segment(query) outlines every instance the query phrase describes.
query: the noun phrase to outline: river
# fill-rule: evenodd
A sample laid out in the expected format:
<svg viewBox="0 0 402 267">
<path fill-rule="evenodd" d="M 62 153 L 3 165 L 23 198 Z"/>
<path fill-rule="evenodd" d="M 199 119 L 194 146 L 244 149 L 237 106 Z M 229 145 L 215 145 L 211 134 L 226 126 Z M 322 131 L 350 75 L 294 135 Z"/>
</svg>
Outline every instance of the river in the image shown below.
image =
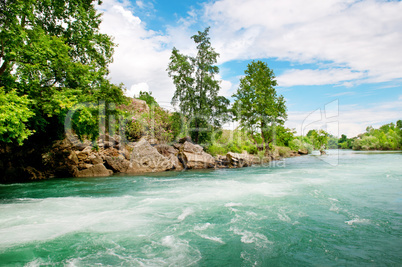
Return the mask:
<svg viewBox="0 0 402 267">
<path fill-rule="evenodd" d="M 21 184 L 0 185 L 0 266 L 233 266 L 396 266 L 402 263 L 402 153 L 371 153 L 347 151 L 332 151 L 328 156 L 317 156 L 311 155 L 287 159 L 265 166 L 237 169 L 173 172 L 135 176 L 115 176 L 104 178 L 80 178 L 58 179 Z"/>
</svg>

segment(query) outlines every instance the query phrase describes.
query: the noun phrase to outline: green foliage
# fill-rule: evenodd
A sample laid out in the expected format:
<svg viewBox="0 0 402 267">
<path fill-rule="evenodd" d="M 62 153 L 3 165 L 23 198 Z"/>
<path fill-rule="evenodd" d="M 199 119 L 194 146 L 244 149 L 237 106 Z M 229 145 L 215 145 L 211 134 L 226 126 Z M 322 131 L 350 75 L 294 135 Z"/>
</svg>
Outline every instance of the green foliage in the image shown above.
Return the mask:
<svg viewBox="0 0 402 267">
<path fill-rule="evenodd" d="M 249 132 L 253 139 L 259 130 L 262 143 L 269 144 L 275 140 L 275 130 L 279 129 L 279 132 L 283 134 L 281 142 L 288 143 L 292 137 L 284 136 L 286 132 L 284 128 L 277 128 L 279 126 L 283 125 L 287 117 L 286 110 L 285 101 L 282 95 L 278 96 L 274 87 L 277 85 L 273 71 L 269 68 L 265 62 L 259 61 L 252 61 L 247 67 L 245 71 L 246 76 L 240 79 L 240 85 L 237 91 L 233 96 L 236 99 L 233 107 L 233 112 L 235 116 L 240 122 L 241 127 Z"/>
<path fill-rule="evenodd" d="M 243 153 L 245 151 L 250 154 L 258 154 L 258 149 L 256 144 L 250 139 L 248 135 L 245 131 L 237 130 L 233 131 L 227 130 L 223 130 L 221 134 L 215 136 L 217 137 L 211 145 L 207 147 L 206 151 L 214 155 L 220 154 L 221 155 L 225 155 L 229 152 L 239 153 Z"/>
<path fill-rule="evenodd" d="M 275 128 L 275 137 L 276 145 L 281 146 L 289 146 L 289 144 L 295 137 L 294 138 L 295 131 L 294 129 L 292 130 L 281 125 L 277 125 Z"/>
<path fill-rule="evenodd" d="M 342 149 L 352 149 L 353 145 L 354 139 L 348 139 L 346 135 L 342 134 L 340 139 L 338 141 L 338 147 Z"/>
<path fill-rule="evenodd" d="M 402 149 L 402 121 L 398 120 L 396 124 L 392 123 L 383 125 L 379 129 L 375 129 L 371 126 L 367 127 L 366 132 L 354 140 L 353 145 L 353 149 L 358 150 L 398 150 Z"/>
<path fill-rule="evenodd" d="M 177 112 L 175 112 L 169 117 L 169 121 L 173 136 L 174 139 L 178 139 L 187 136 L 187 127 L 186 119 L 184 116 Z"/>
<path fill-rule="evenodd" d="M 291 153 L 292 150 L 288 147 L 281 146 L 277 147 L 278 148 L 278 152 L 281 158 L 282 157 L 289 157 Z"/>
<path fill-rule="evenodd" d="M 219 144 L 213 144 L 207 147 L 207 152 L 213 156 L 220 155 L 225 155 L 228 151 L 228 149 L 227 148 L 222 146 Z"/>
<path fill-rule="evenodd" d="M 289 142 L 289 148 L 295 151 L 303 150 L 307 150 L 308 153 L 311 154 L 314 148 L 313 147 L 311 143 L 306 142 L 306 138 L 298 137 Z"/>
<path fill-rule="evenodd" d="M 98 110 L 93 108 L 88 107 L 84 107 L 74 113 L 72 120 L 72 124 L 73 128 L 78 136 L 81 140 L 88 139 L 92 141 L 96 140 L 99 135 Z"/>
<path fill-rule="evenodd" d="M 323 151 L 327 146 L 330 135 L 325 131 L 321 129 L 322 130 L 316 131 L 318 130 L 312 130 L 306 135 L 311 138 L 313 145 L 315 149 L 320 149 L 318 150 Z"/>
<path fill-rule="evenodd" d="M 9 143 L 16 142 L 20 145 L 22 145 L 23 141 L 29 137 L 34 132 L 26 127 L 26 123 L 34 114 L 29 108 L 31 102 L 26 95 L 22 96 L 18 96 L 17 92 L 13 90 L 8 93 L 4 93 L 4 89 L 0 86 L 0 141 L 2 142 Z"/>
<path fill-rule="evenodd" d="M 327 147 L 329 149 L 338 149 L 339 144 L 338 143 L 338 138 L 332 135 L 329 135 Z"/>
<path fill-rule="evenodd" d="M 186 55 L 180 54 L 179 50 L 173 48 L 168 67 L 168 73 L 176 87 L 175 93 L 172 99 L 172 105 L 178 104 L 181 114 L 188 119 L 190 135 L 196 143 L 208 143 L 211 139 L 211 131 L 215 130 L 228 120 L 228 110 L 229 100 L 222 96 L 218 96 L 220 88 L 219 81 L 214 78 L 219 73 L 219 69 L 216 65 L 219 54 L 212 48 L 208 34 L 210 28 L 206 28 L 203 32 L 198 31 L 198 34 L 191 37 L 197 45 L 197 53 L 196 57 L 191 57 Z"/>
<path fill-rule="evenodd" d="M 131 142 L 135 142 L 139 140 L 144 134 L 144 127 L 142 123 L 134 117 L 133 116 L 132 120 L 128 121 L 126 125 L 125 132 L 127 140 Z"/>
<path fill-rule="evenodd" d="M 139 96 L 137 99 L 144 100 L 150 108 L 151 107 L 159 107 L 159 105 L 155 99 L 152 95 L 152 92 L 144 92 L 140 91 Z"/>
<path fill-rule="evenodd" d="M 113 49 L 114 45 L 110 37 L 99 32 L 101 17 L 94 6 L 97 1 L 83 0 L 69 1 L 43 0 L 17 0 L 13 1 L 0 1 L 0 66 L 0 85 L 7 94 L 15 89 L 18 96 L 27 98 L 32 104 L 27 107 L 35 114 L 23 122 L 26 128 L 36 130 L 36 135 L 40 135 L 44 138 L 54 138 L 53 133 L 58 129 L 62 129 L 64 118 L 70 108 L 80 102 L 97 102 L 102 101 L 119 103 L 123 102 L 123 94 L 122 85 L 118 86 L 111 84 L 107 79 L 108 70 L 107 66 L 112 60 Z M 93 123 L 94 114 L 90 117 L 87 111 L 82 110 L 76 117 L 75 126 L 82 135 L 82 125 L 85 121 Z M 94 135 L 90 124 L 87 132 Z"/>
<path fill-rule="evenodd" d="M 168 143 L 172 141 L 174 137 L 172 126 L 171 116 L 172 116 L 169 112 L 158 106 L 154 106 L 154 108 L 151 108 L 149 112 L 146 112 L 138 110 L 131 114 L 127 114 L 125 119 L 121 119 L 126 121 L 123 130 L 128 141 L 134 142 L 140 139 L 141 137 L 146 136 L 149 138 L 156 139 L 161 143 Z"/>
<path fill-rule="evenodd" d="M 157 139 L 160 143 L 170 143 L 173 139 L 173 133 L 172 128 L 170 122 L 170 113 L 159 106 L 151 109 L 150 113 L 144 113 L 144 115 L 147 130 L 148 128 L 147 135 Z"/>
</svg>

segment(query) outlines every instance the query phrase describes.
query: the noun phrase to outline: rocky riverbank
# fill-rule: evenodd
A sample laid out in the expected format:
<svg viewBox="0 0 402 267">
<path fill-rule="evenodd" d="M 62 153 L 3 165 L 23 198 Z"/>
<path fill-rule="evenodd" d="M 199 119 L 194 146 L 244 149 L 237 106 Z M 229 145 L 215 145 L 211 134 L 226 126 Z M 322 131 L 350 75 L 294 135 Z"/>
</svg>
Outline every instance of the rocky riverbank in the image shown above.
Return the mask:
<svg viewBox="0 0 402 267">
<path fill-rule="evenodd" d="M 229 152 L 225 156 L 219 155 L 215 157 L 205 152 L 203 148 L 199 145 L 193 144 L 187 137 L 172 145 L 160 144 L 151 144 L 144 138 L 136 142 L 121 142 L 121 138 L 118 135 L 113 137 L 106 135 L 100 137 L 95 144 L 88 141 L 82 142 L 74 137 L 55 142 L 50 152 L 43 155 L 43 161 L 47 171 L 45 174 L 37 175 L 34 179 L 49 177 L 86 177 L 109 176 L 115 173 L 120 173 L 135 174 L 153 172 L 160 172 L 174 170 L 179 171 L 187 169 L 230 168 L 237 168 L 250 166 L 269 162 L 273 160 L 277 160 L 281 158 L 279 151 L 277 150 L 263 158 L 245 153 L 241 154 Z M 292 151 L 288 156 L 297 156 L 304 153 L 300 153 Z M 34 175 L 36 170 L 31 170 Z"/>
</svg>

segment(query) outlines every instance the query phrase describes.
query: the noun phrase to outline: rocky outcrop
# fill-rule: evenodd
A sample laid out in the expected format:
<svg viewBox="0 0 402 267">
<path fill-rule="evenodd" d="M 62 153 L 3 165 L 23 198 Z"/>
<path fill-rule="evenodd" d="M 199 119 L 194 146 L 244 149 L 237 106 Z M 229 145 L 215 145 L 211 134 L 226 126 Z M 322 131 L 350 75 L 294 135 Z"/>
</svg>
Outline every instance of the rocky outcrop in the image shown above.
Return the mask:
<svg viewBox="0 0 402 267">
<path fill-rule="evenodd" d="M 226 156 L 218 155 L 215 158 L 215 164 L 216 168 L 227 168 L 229 165 L 229 161 Z"/>
<path fill-rule="evenodd" d="M 74 174 L 75 177 L 94 177 L 109 176 L 113 174 L 113 171 L 108 169 L 102 164 L 101 163 L 96 165 L 91 165 L 87 168 L 80 171 L 76 171 Z"/>
<path fill-rule="evenodd" d="M 297 153 L 300 155 L 307 155 L 308 154 L 308 150 L 306 149 L 299 149 Z"/>
<path fill-rule="evenodd" d="M 187 141 L 186 141 L 180 146 L 179 147 L 179 158 L 180 160 L 183 164 L 186 169 L 199 169 L 214 168 L 215 166 L 215 158 L 213 157 L 209 154 L 204 152 L 202 147 L 198 145 L 195 145 Z"/>
<path fill-rule="evenodd" d="M 250 166 L 260 164 L 279 159 L 282 157 L 283 151 L 276 148 L 268 153 L 263 159 L 245 152 L 241 154 L 229 152 L 226 156 L 219 155 L 214 157 L 204 151 L 203 147 L 192 143 L 190 138 L 182 138 L 181 142 L 171 145 L 152 145 L 144 138 L 137 142 L 122 142 L 118 136 L 113 136 L 103 135 L 94 143 L 86 141 L 80 143 L 77 138 L 69 138 L 59 141 L 54 144 L 51 152 L 43 156 L 43 161 L 47 167 L 51 171 L 48 176 L 67 177 L 71 176 L 82 177 L 108 176 L 114 173 L 124 173 L 135 174 L 151 172 L 159 172 L 171 170 L 196 169 L 217 168 L 237 168 Z M 44 176 L 33 168 L 27 168 L 28 172 L 37 179 L 42 179 Z M 299 154 L 290 150 L 286 150 L 291 157 Z"/>
<path fill-rule="evenodd" d="M 168 158 L 172 163 L 175 170 L 182 170 L 184 169 L 183 164 L 179 161 L 178 156 L 179 150 L 177 149 L 173 146 L 170 146 L 165 144 L 163 145 L 156 145 L 155 147 L 160 154 Z"/>
<path fill-rule="evenodd" d="M 230 152 L 226 155 L 229 165 L 229 167 L 233 168 L 237 168 L 244 167 L 252 166 L 254 163 L 259 161 L 259 158 L 245 153 L 242 154 Z"/>
<path fill-rule="evenodd" d="M 166 157 L 160 154 L 156 148 L 151 146 L 145 139 L 141 139 L 133 148 L 128 169 L 124 172 L 131 173 L 154 172 L 159 172 L 169 170 L 173 168 L 172 162 Z"/>
</svg>

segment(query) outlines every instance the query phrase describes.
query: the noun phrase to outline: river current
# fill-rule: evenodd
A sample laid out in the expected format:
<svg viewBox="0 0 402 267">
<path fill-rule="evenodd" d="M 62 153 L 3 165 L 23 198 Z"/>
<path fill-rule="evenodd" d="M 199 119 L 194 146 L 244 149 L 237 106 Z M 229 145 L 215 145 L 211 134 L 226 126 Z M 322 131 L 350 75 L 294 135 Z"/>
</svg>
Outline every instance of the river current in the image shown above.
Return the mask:
<svg viewBox="0 0 402 267">
<path fill-rule="evenodd" d="M 402 259 L 402 153 L 371 153 L 347 151 L 332 151 L 328 156 L 310 155 L 278 161 L 265 166 L 236 169 L 172 172 L 134 176 L 117 176 L 98 178 L 80 178 L 58 179 L 20 184 L 0 185 L 0 266 L 346 266 L 401 266 Z"/>
</svg>

